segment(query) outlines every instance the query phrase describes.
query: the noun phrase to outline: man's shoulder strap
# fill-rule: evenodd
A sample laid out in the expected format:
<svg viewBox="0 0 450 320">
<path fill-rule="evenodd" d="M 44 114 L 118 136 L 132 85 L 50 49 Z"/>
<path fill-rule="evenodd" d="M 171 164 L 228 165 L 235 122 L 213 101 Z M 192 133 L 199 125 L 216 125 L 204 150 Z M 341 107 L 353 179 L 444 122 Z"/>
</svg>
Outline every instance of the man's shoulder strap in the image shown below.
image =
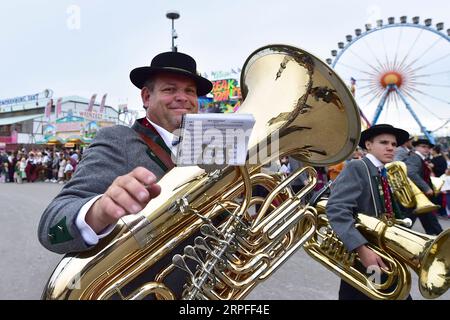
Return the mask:
<svg viewBox="0 0 450 320">
<path fill-rule="evenodd" d="M 132 127 L 136 133 L 138 133 L 144 142 L 146 143 L 149 148 L 147 152 L 150 157 L 166 172 L 173 168 L 174 164 L 170 156 L 171 150 L 167 147 L 157 131 L 149 121 L 144 118 L 140 118 L 142 119 L 137 119 Z"/>
<path fill-rule="evenodd" d="M 169 154 L 158 144 L 149 137 L 145 135 L 145 134 L 141 132 L 137 132 L 145 143 L 146 143 L 149 148 L 150 152 L 150 156 L 155 160 L 160 160 L 165 168 L 163 168 L 165 172 L 169 171 L 170 170 L 175 166 Z"/>
</svg>

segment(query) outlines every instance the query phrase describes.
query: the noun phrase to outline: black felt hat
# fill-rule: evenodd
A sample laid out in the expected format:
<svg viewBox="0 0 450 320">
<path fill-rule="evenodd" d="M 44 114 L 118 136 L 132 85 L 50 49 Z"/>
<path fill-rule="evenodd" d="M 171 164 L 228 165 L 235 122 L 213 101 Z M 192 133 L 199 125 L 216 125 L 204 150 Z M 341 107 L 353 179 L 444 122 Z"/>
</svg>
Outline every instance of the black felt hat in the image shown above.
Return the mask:
<svg viewBox="0 0 450 320">
<path fill-rule="evenodd" d="M 426 138 L 422 137 L 417 137 L 413 140 L 412 144 L 415 148 L 417 145 L 424 144 L 430 146 L 432 149 L 435 145 L 430 142 L 431 141 Z"/>
<path fill-rule="evenodd" d="M 403 144 L 409 140 L 409 134 L 407 131 L 397 128 L 393 127 L 392 125 L 386 124 L 378 124 L 380 125 L 375 125 L 362 132 L 359 144 L 360 147 L 366 149 L 365 142 L 370 139 L 381 134 L 392 134 L 396 137 L 397 143 L 399 146 Z"/>
<path fill-rule="evenodd" d="M 203 96 L 210 92 L 213 86 L 209 80 L 200 76 L 197 73 L 195 60 L 190 56 L 186 54 L 178 52 L 174 52 L 166 52 L 159 54 L 152 59 L 150 66 L 139 67 L 134 69 L 130 72 L 130 79 L 133 84 L 141 90 L 145 83 L 151 76 L 160 72 L 166 72 L 183 75 L 195 81 L 197 88 L 197 96 Z"/>
</svg>

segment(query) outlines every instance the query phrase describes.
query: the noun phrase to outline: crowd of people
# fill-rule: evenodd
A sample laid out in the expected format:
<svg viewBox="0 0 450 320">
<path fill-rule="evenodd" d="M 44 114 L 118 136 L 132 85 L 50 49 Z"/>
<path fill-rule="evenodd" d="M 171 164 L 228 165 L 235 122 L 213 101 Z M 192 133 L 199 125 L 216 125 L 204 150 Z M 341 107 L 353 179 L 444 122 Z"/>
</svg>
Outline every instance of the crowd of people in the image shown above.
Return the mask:
<svg viewBox="0 0 450 320">
<path fill-rule="evenodd" d="M 65 149 L 52 150 L 47 148 L 39 149 L 33 149 L 28 151 L 24 148 L 13 152 L 9 151 L 0 153 L 1 168 L 0 169 L 0 183 L 18 183 L 20 184 L 25 182 L 32 183 L 40 181 L 64 184 L 70 180 L 76 168 L 78 163 L 81 159 L 81 150 Z"/>
</svg>

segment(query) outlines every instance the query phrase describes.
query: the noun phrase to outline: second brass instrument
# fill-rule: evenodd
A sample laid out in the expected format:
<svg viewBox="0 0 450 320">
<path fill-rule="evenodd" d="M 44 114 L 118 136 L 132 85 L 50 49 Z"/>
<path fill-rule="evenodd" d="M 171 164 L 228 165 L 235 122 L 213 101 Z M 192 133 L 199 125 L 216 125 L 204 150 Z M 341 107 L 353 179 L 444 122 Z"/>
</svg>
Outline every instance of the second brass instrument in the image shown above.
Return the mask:
<svg viewBox="0 0 450 320">
<path fill-rule="evenodd" d="M 387 170 L 389 183 L 396 198 L 404 208 L 415 208 L 412 212 L 419 215 L 432 212 L 440 208 L 440 206 L 433 203 L 428 198 L 407 175 L 407 168 L 404 162 L 398 161 L 386 164 L 385 166 Z"/>
<path fill-rule="evenodd" d="M 424 297 L 430 299 L 437 298 L 446 292 L 450 285 L 450 229 L 445 231 L 438 236 L 431 236 L 419 233 L 395 224 L 391 226 L 384 220 L 359 213 L 356 218 L 356 227 L 368 241 L 367 247 L 382 257 L 389 269 L 386 275 L 388 279 L 379 283 L 377 277 L 371 278 L 355 267 L 355 261 L 359 259 L 356 252 L 348 252 L 333 231 L 326 216 L 326 199 L 322 199 L 315 207 L 318 214 L 318 222 L 315 234 L 305 243 L 304 248 L 308 254 L 328 269 L 336 274 L 348 283 L 371 298 L 379 300 L 401 300 L 407 297 L 411 288 L 411 276 L 408 267 L 419 275 L 419 290 Z"/>
</svg>

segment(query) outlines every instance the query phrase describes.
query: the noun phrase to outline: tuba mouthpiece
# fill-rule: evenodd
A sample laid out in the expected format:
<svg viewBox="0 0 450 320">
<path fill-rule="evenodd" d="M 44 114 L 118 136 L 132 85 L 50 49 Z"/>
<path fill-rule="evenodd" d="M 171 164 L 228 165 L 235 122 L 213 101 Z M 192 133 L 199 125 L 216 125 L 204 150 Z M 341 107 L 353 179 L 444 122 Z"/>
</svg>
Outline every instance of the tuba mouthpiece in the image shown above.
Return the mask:
<svg viewBox="0 0 450 320">
<path fill-rule="evenodd" d="M 404 219 L 395 219 L 395 224 L 397 224 L 408 228 L 412 227 L 413 223 L 411 219 L 410 218 L 406 218 Z"/>
</svg>

